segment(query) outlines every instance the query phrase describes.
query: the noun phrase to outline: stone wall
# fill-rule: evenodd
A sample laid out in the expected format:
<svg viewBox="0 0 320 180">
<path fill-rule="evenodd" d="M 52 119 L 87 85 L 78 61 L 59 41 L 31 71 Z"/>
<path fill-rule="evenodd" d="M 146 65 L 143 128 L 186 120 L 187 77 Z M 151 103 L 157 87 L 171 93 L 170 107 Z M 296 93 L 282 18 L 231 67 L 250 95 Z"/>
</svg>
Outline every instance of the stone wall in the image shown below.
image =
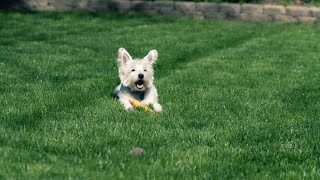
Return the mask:
<svg viewBox="0 0 320 180">
<path fill-rule="evenodd" d="M 22 0 L 24 3 L 24 7 L 33 10 L 39 10 L 41 11 L 45 10 L 64 11 L 75 10 L 98 11 L 114 11 L 124 13 L 136 12 L 150 14 L 158 14 L 177 17 L 182 16 L 193 16 L 201 19 L 205 18 L 228 19 L 235 19 L 247 21 L 274 21 L 295 22 L 314 23 L 320 20 L 320 7 L 291 6 L 269 5 L 247 4 L 219 3 L 202 3 L 186 2 L 160 1 L 118 0 Z"/>
</svg>

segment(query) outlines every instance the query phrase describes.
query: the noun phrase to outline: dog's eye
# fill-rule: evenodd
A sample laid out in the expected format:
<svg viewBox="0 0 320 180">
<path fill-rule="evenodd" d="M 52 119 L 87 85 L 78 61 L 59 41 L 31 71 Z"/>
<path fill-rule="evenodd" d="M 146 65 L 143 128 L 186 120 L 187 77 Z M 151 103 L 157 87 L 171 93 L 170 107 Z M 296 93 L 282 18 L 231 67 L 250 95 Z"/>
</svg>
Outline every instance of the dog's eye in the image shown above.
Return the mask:
<svg viewBox="0 0 320 180">
<path fill-rule="evenodd" d="M 146 72 L 148 70 L 143 70 Z"/>
<path fill-rule="evenodd" d="M 132 72 L 136 71 L 134 70 L 136 69 L 132 69 Z"/>
</svg>

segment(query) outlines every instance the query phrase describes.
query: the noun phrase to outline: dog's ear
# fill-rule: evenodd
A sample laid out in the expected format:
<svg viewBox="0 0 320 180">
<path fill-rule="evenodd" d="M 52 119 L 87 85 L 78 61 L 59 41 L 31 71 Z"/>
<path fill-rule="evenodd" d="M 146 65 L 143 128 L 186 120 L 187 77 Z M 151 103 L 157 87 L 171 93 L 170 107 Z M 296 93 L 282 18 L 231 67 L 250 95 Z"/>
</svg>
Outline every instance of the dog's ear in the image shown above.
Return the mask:
<svg viewBox="0 0 320 180">
<path fill-rule="evenodd" d="M 158 57 L 158 53 L 157 50 L 152 50 L 143 58 L 145 59 L 149 61 L 149 62 L 153 64 L 154 63 L 156 62 Z"/>
<path fill-rule="evenodd" d="M 118 63 L 121 64 L 126 64 L 127 62 L 132 60 L 132 58 L 128 52 L 123 48 L 119 48 L 118 51 Z"/>
</svg>

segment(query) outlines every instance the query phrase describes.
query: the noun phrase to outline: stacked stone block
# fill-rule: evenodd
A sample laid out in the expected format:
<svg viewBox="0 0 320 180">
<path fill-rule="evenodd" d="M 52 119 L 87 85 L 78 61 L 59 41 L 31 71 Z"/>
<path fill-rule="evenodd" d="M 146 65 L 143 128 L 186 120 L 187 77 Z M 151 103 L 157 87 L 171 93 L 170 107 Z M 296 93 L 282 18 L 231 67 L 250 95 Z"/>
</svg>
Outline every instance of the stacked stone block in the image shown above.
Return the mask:
<svg viewBox="0 0 320 180">
<path fill-rule="evenodd" d="M 192 16 L 200 18 L 233 19 L 248 21 L 274 21 L 293 22 L 314 23 L 320 20 L 320 8 L 316 7 L 294 6 L 267 5 L 251 4 L 218 3 L 208 3 L 204 2 L 198 3 L 192 2 L 160 1 L 121 0 L 23 0 L 25 3 L 25 7 L 34 10 L 47 10 L 64 11 L 75 10 L 98 11 L 113 11 L 123 13 L 127 13 L 134 12 L 150 14 L 158 14 L 175 17 L 184 16 Z"/>
</svg>

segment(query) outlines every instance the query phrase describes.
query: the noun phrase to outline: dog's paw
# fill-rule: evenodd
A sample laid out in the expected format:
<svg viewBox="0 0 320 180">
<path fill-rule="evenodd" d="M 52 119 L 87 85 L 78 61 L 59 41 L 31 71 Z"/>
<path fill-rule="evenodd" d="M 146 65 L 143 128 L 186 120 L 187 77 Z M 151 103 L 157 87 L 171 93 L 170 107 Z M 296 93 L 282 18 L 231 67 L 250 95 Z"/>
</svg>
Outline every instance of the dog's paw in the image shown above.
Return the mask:
<svg viewBox="0 0 320 180">
<path fill-rule="evenodd" d="M 125 110 L 130 111 L 134 109 L 133 106 L 129 105 L 127 106 L 125 106 Z"/>
<path fill-rule="evenodd" d="M 154 111 L 157 112 L 162 112 L 162 106 L 159 104 L 153 104 Z"/>
</svg>

